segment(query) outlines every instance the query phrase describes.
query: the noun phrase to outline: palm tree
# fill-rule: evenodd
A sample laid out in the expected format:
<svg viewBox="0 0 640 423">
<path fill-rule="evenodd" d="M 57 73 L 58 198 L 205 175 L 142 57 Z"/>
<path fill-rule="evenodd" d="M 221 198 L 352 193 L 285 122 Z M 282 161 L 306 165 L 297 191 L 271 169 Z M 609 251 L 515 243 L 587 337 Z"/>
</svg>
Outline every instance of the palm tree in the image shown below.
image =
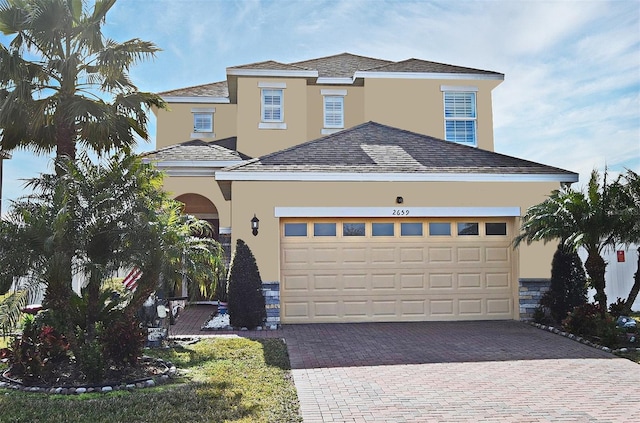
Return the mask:
<svg viewBox="0 0 640 423">
<path fill-rule="evenodd" d="M 541 240 L 545 242 L 557 240 L 574 251 L 581 247 L 585 249 L 588 255 L 585 265 L 592 286 L 596 291 L 594 298 L 602 307 L 603 313 L 608 308 L 605 290 L 606 283 L 605 278 L 606 263 L 601 254 L 605 247 L 612 245 L 615 238 L 615 229 L 619 219 L 614 212 L 614 204 L 616 185 L 607 183 L 607 171 L 604 172 L 601 183 L 599 174 L 595 169 L 591 175 L 586 192 L 576 191 L 569 187 L 563 187 L 559 190 L 555 190 L 545 201 L 529 208 L 523 218 L 521 226 L 521 233 L 513 240 L 516 247 L 523 241 L 530 243 Z"/>
<path fill-rule="evenodd" d="M 68 241 L 75 273 L 87 275 L 82 295 L 84 301 L 82 321 L 65 321 L 59 310 L 54 309 L 60 323 L 67 326 L 55 328 L 69 334 L 78 325 L 86 330 L 83 342 L 92 342 L 103 305 L 101 289 L 106 281 L 115 275 L 118 269 L 137 267 L 144 273 L 123 311 L 132 318 L 151 293 L 157 289 L 159 280 L 172 282 L 184 278 L 212 281 L 211 290 L 215 289 L 216 278 L 224 272 L 220 245 L 212 239 L 195 237 L 193 233 L 207 228 L 207 223 L 181 213 L 181 203 L 170 199 L 162 189 L 162 174 L 136 157 L 122 154 L 113 157 L 103 164 L 93 164 L 86 154 L 81 154 L 75 163 L 67 162 L 62 175 L 44 175 L 31 181 L 34 193 L 14 204 L 7 220 L 3 222 L 0 232 L 0 262 L 4 263 L 0 270 L 0 294 L 6 292 L 16 276 L 47 285 L 57 277 L 57 269 L 62 266 L 54 246 L 60 238 Z"/>
<path fill-rule="evenodd" d="M 6 151 L 21 148 L 31 149 L 37 153 L 49 153 L 55 151 L 58 158 L 75 159 L 78 144 L 100 154 L 115 148 L 127 149 L 136 143 L 136 135 L 148 139 L 146 108 L 150 106 L 163 107 L 163 101 L 155 94 L 139 92 L 128 76 L 129 67 L 142 60 L 152 58 L 159 49 L 152 43 L 135 39 L 120 43 L 105 37 L 101 31 L 107 13 L 117 0 L 96 0 L 92 12 L 84 8 L 84 0 L 1 0 L 0 5 L 0 30 L 6 35 L 16 35 L 8 46 L 0 44 L 0 128 L 2 132 L 1 147 Z M 114 97 L 110 102 L 101 99 L 105 95 Z"/>
<path fill-rule="evenodd" d="M 640 244 L 640 175 L 628 169 L 627 172 L 620 177 L 622 182 L 619 187 L 617 207 L 620 219 L 620 225 L 617 232 L 618 241 L 627 244 Z M 624 314 L 628 314 L 640 291 L 640 246 L 638 246 L 639 257 L 637 270 L 634 275 L 634 283 L 625 302 Z"/>
<path fill-rule="evenodd" d="M 128 73 L 130 67 L 140 61 L 152 58 L 159 49 L 152 43 L 135 39 L 120 43 L 105 37 L 101 30 L 108 12 L 115 5 L 115 0 L 96 0 L 90 11 L 82 0 L 0 0 L 0 30 L 6 35 L 15 35 L 8 46 L 0 44 L 0 150 L 9 151 L 19 148 L 28 149 L 40 154 L 56 153 L 56 173 L 63 174 L 65 160 L 75 161 L 77 146 L 101 154 L 117 148 L 127 151 L 136 143 L 136 137 L 147 139 L 147 109 L 151 106 L 164 107 L 162 100 L 155 94 L 140 92 L 130 79 Z M 56 267 L 56 275 L 48 283 L 45 301 L 49 307 L 64 311 L 71 295 L 71 240 L 62 236 L 54 238 L 53 248 L 57 253 L 61 265 Z M 74 232 L 59 225 L 58 230 L 68 236 Z M 56 222 L 63 225 L 72 223 L 61 219 Z"/>
</svg>

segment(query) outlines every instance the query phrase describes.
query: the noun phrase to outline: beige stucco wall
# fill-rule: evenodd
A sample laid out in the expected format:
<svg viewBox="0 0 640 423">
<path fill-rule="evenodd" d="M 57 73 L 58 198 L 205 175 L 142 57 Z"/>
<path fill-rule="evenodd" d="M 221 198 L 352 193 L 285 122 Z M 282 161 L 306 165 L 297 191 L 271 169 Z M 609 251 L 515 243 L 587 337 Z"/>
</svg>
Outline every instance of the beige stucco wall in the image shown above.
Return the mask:
<svg viewBox="0 0 640 423">
<path fill-rule="evenodd" d="M 238 139 L 237 150 L 253 157 L 257 157 L 298 144 L 306 140 L 307 132 L 307 123 L 306 78 L 263 78 L 243 77 L 238 79 L 237 133 Z M 280 129 L 259 129 L 258 126 L 261 120 L 261 89 L 258 85 L 262 83 L 285 83 L 287 87 L 283 91 L 283 119 L 287 126 L 286 130 Z"/>
<path fill-rule="evenodd" d="M 395 198 L 401 195 L 404 199 L 403 207 L 520 207 L 522 215 L 529 206 L 543 201 L 551 190 L 558 188 L 558 183 L 527 183 L 501 182 L 491 183 L 469 182 L 441 182 L 437 183 L 397 182 L 376 183 L 372 182 L 273 182 L 233 181 L 232 232 L 233 244 L 239 238 L 247 242 L 256 257 L 263 280 L 279 280 L 279 220 L 274 215 L 274 207 L 396 207 Z M 550 274 L 550 265 L 555 245 L 520 246 L 519 278 L 548 278 Z M 260 232 L 255 238 L 251 233 L 250 221 L 254 214 L 260 219 Z"/>
<path fill-rule="evenodd" d="M 364 116 L 365 121 L 372 121 L 439 138 L 444 139 L 444 103 L 441 85 L 454 86 L 477 87 L 476 101 L 477 113 L 477 134 L 478 148 L 494 151 L 493 134 L 492 107 L 491 90 L 497 86 L 501 81 L 497 80 L 442 80 L 420 79 L 373 79 L 365 79 Z"/>
<path fill-rule="evenodd" d="M 164 189 L 170 193 L 173 198 L 189 193 L 198 194 L 208 198 L 217 208 L 220 227 L 231 227 L 231 211 L 230 200 L 226 202 L 218 185 L 212 177 L 193 177 L 171 176 L 165 176 L 164 183 Z"/>
<path fill-rule="evenodd" d="M 201 139 L 205 141 L 213 141 L 231 137 L 236 135 L 236 113 L 237 106 L 233 104 L 170 103 L 168 110 L 153 110 L 157 117 L 156 150 L 171 145 L 180 143 L 194 139 Z M 200 136 L 196 137 L 190 137 L 193 130 L 193 109 L 210 109 L 215 108 L 214 118 L 214 138 L 204 137 Z"/>
</svg>

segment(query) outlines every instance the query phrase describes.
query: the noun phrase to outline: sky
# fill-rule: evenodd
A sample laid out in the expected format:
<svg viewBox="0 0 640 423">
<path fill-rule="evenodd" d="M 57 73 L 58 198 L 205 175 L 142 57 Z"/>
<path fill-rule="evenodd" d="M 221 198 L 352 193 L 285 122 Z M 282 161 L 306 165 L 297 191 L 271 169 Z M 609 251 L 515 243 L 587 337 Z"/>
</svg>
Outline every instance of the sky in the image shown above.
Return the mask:
<svg viewBox="0 0 640 423">
<path fill-rule="evenodd" d="M 627 169 L 640 173 L 640 0 L 592 1 L 522 1 L 514 0 L 437 1 L 367 0 L 325 1 L 119 0 L 107 16 L 104 33 L 119 43 L 135 37 L 153 42 L 162 49 L 154 60 L 139 64 L 131 70 L 132 81 L 143 91 L 158 92 L 224 80 L 227 67 L 269 60 L 288 63 L 346 52 L 395 61 L 413 58 L 505 73 L 505 81 L 493 91 L 494 151 L 580 173 L 580 181 L 573 187 L 580 188 L 588 181 L 591 170 L 608 168 L 613 176 Z M 25 194 L 24 180 L 53 170 L 50 158 L 19 150 L 4 162 L 2 211 L 6 212 L 10 202 Z M 138 145 L 137 152 L 155 149 L 155 121 L 150 112 L 150 141 Z M 7 44 L 10 39 L 0 35 L 0 42 Z"/>
</svg>

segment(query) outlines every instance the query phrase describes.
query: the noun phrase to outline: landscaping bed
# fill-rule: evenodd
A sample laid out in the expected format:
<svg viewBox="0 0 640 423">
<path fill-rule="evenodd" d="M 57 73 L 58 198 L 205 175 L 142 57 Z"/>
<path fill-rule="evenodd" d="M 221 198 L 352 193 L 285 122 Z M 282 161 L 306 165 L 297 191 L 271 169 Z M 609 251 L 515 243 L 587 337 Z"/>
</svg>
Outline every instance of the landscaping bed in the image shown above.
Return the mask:
<svg viewBox="0 0 640 423">
<path fill-rule="evenodd" d="M 2 421 L 15 422 L 45 422 L 66 421 L 98 423 L 123 421 L 130 422 L 173 421 L 212 422 L 301 422 L 296 390 L 291 378 L 288 353 L 284 341 L 277 339 L 266 339 L 258 341 L 241 338 L 213 338 L 176 348 L 149 350 L 148 354 L 176 364 L 178 371 L 176 377 L 169 383 L 143 390 L 119 390 L 107 394 L 86 393 L 69 396 L 50 394 L 36 394 L 7 389 L 0 389 L 0 408 L 2 412 Z M 0 366 L 0 372 L 7 368 Z"/>
</svg>

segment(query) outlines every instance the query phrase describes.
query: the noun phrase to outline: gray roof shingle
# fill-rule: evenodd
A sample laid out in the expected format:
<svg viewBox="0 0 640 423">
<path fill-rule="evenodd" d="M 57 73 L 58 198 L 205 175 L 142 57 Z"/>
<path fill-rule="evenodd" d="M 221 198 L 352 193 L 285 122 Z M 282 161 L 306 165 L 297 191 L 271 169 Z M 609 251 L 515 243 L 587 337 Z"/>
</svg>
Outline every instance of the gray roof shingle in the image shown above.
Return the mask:
<svg viewBox="0 0 640 423">
<path fill-rule="evenodd" d="M 562 175 L 569 178 L 578 177 L 576 173 L 553 167 L 432 137 L 372 122 L 368 122 L 331 135 L 311 141 L 224 169 L 233 172 L 272 172 L 285 171 L 290 172 L 351 173 L 414 173 L 427 174 L 432 173 L 447 174 L 513 174 Z"/>
<path fill-rule="evenodd" d="M 503 74 L 496 72 L 464 67 L 428 61 L 413 58 L 402 61 L 393 63 L 366 70 L 370 72 L 400 72 L 423 73 L 442 73 L 469 74 L 494 75 L 498 76 Z"/>
<path fill-rule="evenodd" d="M 170 161 L 240 161 L 248 159 L 249 157 L 235 150 L 236 141 L 236 137 L 232 137 L 214 142 L 206 142 L 198 139 L 168 146 L 158 150 L 141 154 L 143 158 L 159 162 Z"/>
<path fill-rule="evenodd" d="M 293 63 L 294 65 L 306 68 L 312 70 L 317 70 L 320 77 L 352 77 L 356 71 L 360 71 L 378 67 L 385 65 L 392 64 L 393 62 L 386 60 L 372 58 L 350 54 L 345 52 L 337 55 L 330 56 Z"/>
<path fill-rule="evenodd" d="M 318 72 L 319 77 L 332 78 L 353 78 L 355 73 L 359 71 L 376 72 L 392 72 L 456 74 L 488 75 L 500 78 L 503 74 L 496 72 L 426 61 L 418 59 L 410 59 L 398 62 L 345 53 L 287 64 L 274 61 L 266 61 L 230 67 L 226 70 L 254 70 L 297 71 L 313 70 Z M 229 97 L 229 89 L 226 81 L 219 82 L 178 89 L 160 93 L 161 96 L 189 97 L 194 96 Z"/>
<path fill-rule="evenodd" d="M 159 93 L 160 96 L 168 97 L 197 96 L 216 97 L 225 98 L 229 96 L 227 81 L 220 81 L 213 83 L 200 85 L 172 90 Z"/>
</svg>

